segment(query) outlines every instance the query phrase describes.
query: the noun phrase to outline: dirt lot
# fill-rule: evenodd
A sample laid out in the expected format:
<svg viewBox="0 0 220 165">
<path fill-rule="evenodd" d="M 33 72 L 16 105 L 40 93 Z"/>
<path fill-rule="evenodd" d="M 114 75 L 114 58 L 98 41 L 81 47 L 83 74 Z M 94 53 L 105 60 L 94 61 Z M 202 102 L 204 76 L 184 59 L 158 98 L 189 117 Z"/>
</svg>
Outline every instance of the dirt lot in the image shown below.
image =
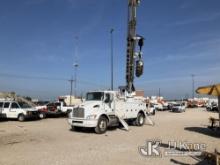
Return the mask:
<svg viewBox="0 0 220 165">
<path fill-rule="evenodd" d="M 164 144 L 171 140 L 186 141 L 193 143 L 205 143 L 207 146 L 207 151 L 213 151 L 216 147 L 220 152 L 220 137 L 212 131 L 207 129 L 208 119 L 210 116 L 217 117 L 217 113 L 207 112 L 202 109 L 187 109 L 186 113 L 157 112 L 156 116 L 151 117 L 157 125 L 153 126 L 146 125 L 143 127 L 139 127 L 131 126 L 129 132 L 119 129 L 111 129 L 106 134 L 98 135 L 89 130 L 82 132 L 75 132 L 71 130 L 66 118 L 52 118 L 36 121 L 21 122 L 15 121 L 4 121 L 0 122 L 0 165 L 50 165 L 95 164 L 130 164 L 134 165 L 143 164 L 174 164 L 172 160 L 184 163 L 202 164 L 203 163 L 191 157 L 174 157 L 150 158 L 141 156 L 138 151 L 138 147 L 144 145 L 147 139 L 161 139 Z"/>
</svg>

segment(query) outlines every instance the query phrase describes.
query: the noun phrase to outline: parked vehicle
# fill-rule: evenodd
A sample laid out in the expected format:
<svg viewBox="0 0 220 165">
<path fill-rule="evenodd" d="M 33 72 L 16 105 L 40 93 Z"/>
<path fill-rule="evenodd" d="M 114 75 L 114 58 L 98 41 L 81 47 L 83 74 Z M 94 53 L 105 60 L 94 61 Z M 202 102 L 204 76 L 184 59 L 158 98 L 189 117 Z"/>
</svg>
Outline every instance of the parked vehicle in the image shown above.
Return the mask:
<svg viewBox="0 0 220 165">
<path fill-rule="evenodd" d="M 0 117 L 5 118 L 16 118 L 20 121 L 23 121 L 29 118 L 34 118 L 38 117 L 38 111 L 37 109 L 32 107 L 26 103 L 24 102 L 11 101 L 7 101 L 7 100 L 5 101 L 0 101 Z"/>
<path fill-rule="evenodd" d="M 163 111 L 163 105 L 159 103 L 155 103 L 154 105 L 155 109 L 159 111 Z"/>
<path fill-rule="evenodd" d="M 59 102 L 59 104 L 58 109 L 64 114 L 68 114 L 72 111 L 74 106 L 66 106 L 65 102 Z"/>
<path fill-rule="evenodd" d="M 151 105 L 147 104 L 146 103 L 147 110 L 148 108 L 148 114 L 153 115 L 157 114 L 156 113 L 156 109 L 154 104 L 152 103 L 149 104 Z"/>
<path fill-rule="evenodd" d="M 58 102 L 50 102 L 52 103 L 48 103 L 45 105 L 41 106 L 37 106 L 36 109 L 38 109 L 39 113 L 39 118 L 43 119 L 44 118 L 45 118 L 49 115 L 61 115 L 62 113 L 59 107 L 60 107 L 60 103 Z"/>
<path fill-rule="evenodd" d="M 212 103 L 207 105 L 206 107 L 207 111 L 218 111 L 218 104 L 216 102 L 212 102 Z"/>
<path fill-rule="evenodd" d="M 172 108 L 172 112 L 185 112 L 186 107 L 184 103 L 175 103 L 177 104 L 173 104 Z"/>
<path fill-rule="evenodd" d="M 137 126 L 143 126 L 145 122 L 146 114 L 146 104 L 141 100 L 133 96 L 129 97 L 120 93 L 116 91 L 101 91 L 99 92 L 88 92 L 86 96 L 86 101 L 76 107 L 74 107 L 72 112 L 70 113 L 68 121 L 70 125 L 71 125 L 73 129 L 79 129 L 82 127 L 87 127 L 94 128 L 96 133 L 101 134 L 106 132 L 107 128 L 113 126 L 118 126 L 120 122 L 127 130 L 129 125 L 124 121 L 131 122 Z"/>
</svg>

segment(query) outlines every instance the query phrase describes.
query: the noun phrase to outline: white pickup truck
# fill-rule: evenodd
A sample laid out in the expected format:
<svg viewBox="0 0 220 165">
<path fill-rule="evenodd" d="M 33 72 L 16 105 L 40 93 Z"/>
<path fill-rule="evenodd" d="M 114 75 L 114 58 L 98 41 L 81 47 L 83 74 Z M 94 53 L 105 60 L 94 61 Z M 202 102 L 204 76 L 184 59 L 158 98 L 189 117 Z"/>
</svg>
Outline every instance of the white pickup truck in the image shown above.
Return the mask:
<svg viewBox="0 0 220 165">
<path fill-rule="evenodd" d="M 59 106 L 57 107 L 60 112 L 64 114 L 66 114 L 70 113 L 73 109 L 74 106 L 66 106 L 64 102 L 59 102 Z"/>
<path fill-rule="evenodd" d="M 172 112 L 185 112 L 186 108 L 185 103 L 175 103 L 177 104 L 173 104 L 172 108 Z"/>
<path fill-rule="evenodd" d="M 24 121 L 25 119 L 35 117 L 37 118 L 38 116 L 38 110 L 23 102 L 19 102 L 10 100 L 6 100 L 4 101 L 0 101 L 0 117 L 5 118 L 16 118 L 20 121 Z"/>
<path fill-rule="evenodd" d="M 76 130 L 82 127 L 87 127 L 94 128 L 96 133 L 100 134 L 105 133 L 108 127 L 114 126 L 118 126 L 120 122 L 124 127 L 128 129 L 127 123 L 124 121 L 131 121 L 135 126 L 140 126 L 144 125 L 146 116 L 146 105 L 144 101 L 140 99 L 133 96 L 129 96 L 125 92 L 109 91 L 96 91 L 94 92 L 88 92 L 86 96 L 86 100 L 81 104 L 79 106 L 75 106 L 69 115 L 68 121 L 72 128 Z"/>
</svg>

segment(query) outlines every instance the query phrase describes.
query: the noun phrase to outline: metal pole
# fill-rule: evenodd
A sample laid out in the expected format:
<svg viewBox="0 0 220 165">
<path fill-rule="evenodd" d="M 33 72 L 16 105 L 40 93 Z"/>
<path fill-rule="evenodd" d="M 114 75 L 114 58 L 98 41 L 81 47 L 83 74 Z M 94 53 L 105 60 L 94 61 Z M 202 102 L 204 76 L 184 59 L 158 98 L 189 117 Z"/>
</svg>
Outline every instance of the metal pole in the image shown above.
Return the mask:
<svg viewBox="0 0 220 165">
<path fill-rule="evenodd" d="M 74 82 L 75 80 L 74 87 L 74 94 L 76 98 L 77 94 L 77 70 L 78 64 L 77 63 L 74 65 L 75 69 Z"/>
<path fill-rule="evenodd" d="M 195 81 L 194 80 L 195 75 L 194 74 L 190 75 L 192 76 L 192 98 L 193 100 L 195 96 L 194 95 L 194 90 L 195 86 L 194 88 Z"/>
<path fill-rule="evenodd" d="M 113 35 L 114 29 L 112 28 L 110 32 L 111 34 L 111 89 L 112 91 L 114 87 L 113 86 Z"/>
<path fill-rule="evenodd" d="M 77 94 L 77 74 L 78 62 L 77 58 L 78 50 L 78 36 L 76 36 L 75 39 L 76 40 L 75 47 L 75 57 L 74 70 L 75 68 L 74 79 L 75 83 L 74 84 L 74 94 L 76 98 Z"/>
<path fill-rule="evenodd" d="M 218 105 L 219 117 L 219 128 L 220 126 L 220 96 L 218 96 Z"/>
<path fill-rule="evenodd" d="M 71 85 L 70 94 L 70 105 L 72 105 L 72 86 L 74 79 L 73 81 L 73 76 L 70 81 L 69 79 Z"/>
<path fill-rule="evenodd" d="M 159 87 L 159 98 L 161 94 L 160 89 Z"/>
</svg>

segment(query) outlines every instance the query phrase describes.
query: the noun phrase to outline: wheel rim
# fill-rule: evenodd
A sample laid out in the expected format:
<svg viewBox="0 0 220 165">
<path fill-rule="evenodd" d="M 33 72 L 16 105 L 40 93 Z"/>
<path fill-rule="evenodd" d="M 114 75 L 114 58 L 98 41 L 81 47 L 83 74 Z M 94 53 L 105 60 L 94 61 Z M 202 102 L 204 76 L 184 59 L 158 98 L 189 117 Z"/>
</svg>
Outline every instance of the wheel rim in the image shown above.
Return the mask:
<svg viewBox="0 0 220 165">
<path fill-rule="evenodd" d="M 22 115 L 20 115 L 19 118 L 20 121 L 23 121 L 24 120 L 24 116 Z"/>
<path fill-rule="evenodd" d="M 105 120 L 101 120 L 99 126 L 101 131 L 104 131 L 105 130 L 107 125 Z"/>
<path fill-rule="evenodd" d="M 141 115 L 139 119 L 139 123 L 142 124 L 143 124 L 144 120 L 144 117 Z"/>
<path fill-rule="evenodd" d="M 40 118 L 43 118 L 45 116 L 42 114 L 40 114 Z"/>
</svg>

